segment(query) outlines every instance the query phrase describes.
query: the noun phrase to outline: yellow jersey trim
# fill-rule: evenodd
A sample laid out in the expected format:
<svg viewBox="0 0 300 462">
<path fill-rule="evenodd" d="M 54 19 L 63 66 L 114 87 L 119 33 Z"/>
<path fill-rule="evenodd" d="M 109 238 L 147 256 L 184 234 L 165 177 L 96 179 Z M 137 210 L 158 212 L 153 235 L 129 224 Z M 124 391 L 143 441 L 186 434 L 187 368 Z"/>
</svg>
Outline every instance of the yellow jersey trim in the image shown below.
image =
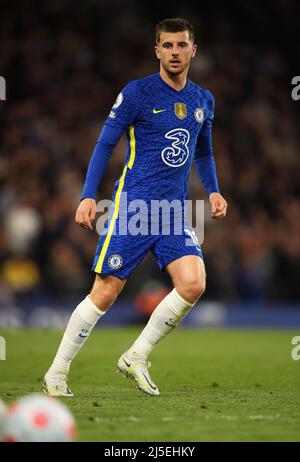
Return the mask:
<svg viewBox="0 0 300 462">
<path fill-rule="evenodd" d="M 95 268 L 95 272 L 101 273 L 105 256 L 109 245 L 114 228 L 115 224 L 119 214 L 120 200 L 122 190 L 124 186 L 125 179 L 126 173 L 128 168 L 132 169 L 135 160 L 136 144 L 135 138 L 134 127 L 130 125 L 129 129 L 130 145 L 130 157 L 128 162 L 125 166 L 122 173 L 119 183 L 115 198 L 115 208 L 110 222 L 108 231 Z"/>
<path fill-rule="evenodd" d="M 136 143 L 134 130 L 134 126 L 130 126 L 129 128 L 130 146 L 130 156 L 128 164 L 128 168 L 131 169 L 132 169 L 135 158 L 136 148 Z"/>
</svg>

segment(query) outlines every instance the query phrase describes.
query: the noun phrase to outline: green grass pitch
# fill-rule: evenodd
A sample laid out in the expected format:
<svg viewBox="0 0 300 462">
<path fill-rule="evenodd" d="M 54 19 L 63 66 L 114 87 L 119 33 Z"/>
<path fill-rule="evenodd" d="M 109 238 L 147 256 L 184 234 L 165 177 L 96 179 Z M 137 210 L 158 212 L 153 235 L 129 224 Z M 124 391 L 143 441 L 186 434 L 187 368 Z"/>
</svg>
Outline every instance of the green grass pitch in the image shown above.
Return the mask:
<svg viewBox="0 0 300 462">
<path fill-rule="evenodd" d="M 300 334 L 294 331 L 179 329 L 171 334 L 158 345 L 151 357 L 152 366 L 149 372 L 162 393 L 159 397 L 150 397 L 137 390 L 135 383 L 116 373 L 116 361 L 138 335 L 140 328 L 118 328 L 112 329 L 100 328 L 95 330 L 73 363 L 69 378 L 69 386 L 75 394 L 75 398 L 63 398 L 75 416 L 78 426 L 78 440 L 83 441 L 105 441 L 109 442 L 128 441 L 163 442 L 238 441 L 300 441 L 300 361 L 293 361 L 291 357 L 291 338 Z M 0 334 L 6 338 L 6 361 L 0 361 L 0 397 L 7 403 L 22 395 L 41 391 L 42 378 L 56 351 L 63 332 L 47 330 L 1 330 Z"/>
</svg>

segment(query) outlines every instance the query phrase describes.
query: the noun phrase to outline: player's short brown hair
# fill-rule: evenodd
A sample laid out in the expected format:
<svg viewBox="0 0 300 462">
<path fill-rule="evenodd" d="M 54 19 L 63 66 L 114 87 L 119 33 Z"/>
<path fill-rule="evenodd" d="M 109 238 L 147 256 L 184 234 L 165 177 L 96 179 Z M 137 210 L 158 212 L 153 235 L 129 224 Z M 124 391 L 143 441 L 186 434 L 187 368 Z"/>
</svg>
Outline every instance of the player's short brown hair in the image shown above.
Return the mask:
<svg viewBox="0 0 300 462">
<path fill-rule="evenodd" d="M 174 18 L 170 19 L 165 19 L 160 22 L 156 25 L 156 43 L 159 43 L 160 39 L 160 33 L 163 32 L 175 32 L 188 31 L 191 41 L 194 42 L 195 37 L 194 30 L 193 26 L 186 20 L 181 18 Z"/>
</svg>

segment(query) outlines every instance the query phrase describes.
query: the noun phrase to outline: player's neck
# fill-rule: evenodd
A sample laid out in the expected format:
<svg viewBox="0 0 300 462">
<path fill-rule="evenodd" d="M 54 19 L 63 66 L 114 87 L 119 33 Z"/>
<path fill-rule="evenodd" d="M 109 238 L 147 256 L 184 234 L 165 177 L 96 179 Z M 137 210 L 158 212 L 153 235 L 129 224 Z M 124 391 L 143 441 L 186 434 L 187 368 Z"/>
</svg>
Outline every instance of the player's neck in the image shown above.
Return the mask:
<svg viewBox="0 0 300 462">
<path fill-rule="evenodd" d="M 168 85 L 174 89 L 178 91 L 180 91 L 185 87 L 187 80 L 187 71 L 176 75 L 168 73 L 164 68 L 160 68 L 160 75 L 163 81 Z"/>
</svg>

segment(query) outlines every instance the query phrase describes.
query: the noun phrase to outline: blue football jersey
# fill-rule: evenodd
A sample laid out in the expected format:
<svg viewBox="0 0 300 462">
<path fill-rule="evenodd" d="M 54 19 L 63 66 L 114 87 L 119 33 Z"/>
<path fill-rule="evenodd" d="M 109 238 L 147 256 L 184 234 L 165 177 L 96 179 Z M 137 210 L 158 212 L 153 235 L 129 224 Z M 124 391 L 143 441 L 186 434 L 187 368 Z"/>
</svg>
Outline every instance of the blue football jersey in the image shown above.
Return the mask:
<svg viewBox="0 0 300 462">
<path fill-rule="evenodd" d="M 212 94 L 189 80 L 181 91 L 177 91 L 164 82 L 159 73 L 141 79 L 129 82 L 118 96 L 104 125 L 127 132 L 127 143 L 125 167 L 121 176 L 115 185 L 113 197 L 117 200 L 119 195 L 126 191 L 128 201 L 139 199 L 146 201 L 165 199 L 169 201 L 176 199 L 182 202 L 187 198 L 188 179 L 197 143 L 211 146 L 211 127 L 214 114 L 214 99 Z"/>
</svg>

